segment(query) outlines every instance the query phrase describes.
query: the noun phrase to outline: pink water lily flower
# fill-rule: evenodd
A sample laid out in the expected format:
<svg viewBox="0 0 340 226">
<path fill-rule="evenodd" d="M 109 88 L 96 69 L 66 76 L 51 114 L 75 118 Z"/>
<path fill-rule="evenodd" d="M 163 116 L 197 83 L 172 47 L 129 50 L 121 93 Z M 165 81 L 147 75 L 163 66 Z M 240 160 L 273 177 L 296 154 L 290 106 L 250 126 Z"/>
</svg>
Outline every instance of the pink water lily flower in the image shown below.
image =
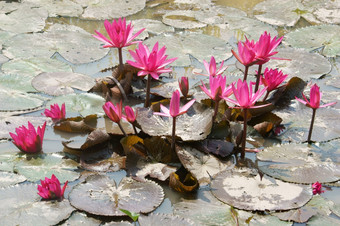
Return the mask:
<svg viewBox="0 0 340 226">
<path fill-rule="evenodd" d="M 130 53 L 136 62 L 134 62 L 129 60 L 126 62 L 134 67 L 141 69 L 142 70 L 138 72 L 138 76 L 142 76 L 151 75 L 154 79 L 158 80 L 160 74 L 169 72 L 173 71 L 170 69 L 165 67 L 175 61 L 177 58 L 166 59 L 168 55 L 165 55 L 166 48 L 164 45 L 159 51 L 158 48 L 158 43 L 157 41 L 151 52 L 149 50 L 147 46 L 140 43 L 138 47 L 135 51 L 129 50 Z"/>
<path fill-rule="evenodd" d="M 50 118 L 55 121 L 63 119 L 65 119 L 66 113 L 65 107 L 65 103 L 63 103 L 61 109 L 58 104 L 55 104 L 50 106 L 50 110 L 46 108 L 43 114 L 47 117 L 51 117 Z"/>
<path fill-rule="evenodd" d="M 216 61 L 214 57 L 212 55 L 210 62 L 211 63 L 209 63 L 204 60 L 203 61 L 205 68 L 208 73 L 207 77 L 208 76 L 213 76 L 220 75 L 226 70 L 228 66 L 223 67 L 224 62 L 222 60 L 222 62 L 218 70 L 216 70 Z"/>
<path fill-rule="evenodd" d="M 104 48 L 120 48 L 132 45 L 133 44 L 141 42 L 139 41 L 133 41 L 139 34 L 145 30 L 145 28 L 142 29 L 133 35 L 133 26 L 131 25 L 131 21 L 127 26 L 125 17 L 124 19 L 119 18 L 117 22 L 117 20 L 113 20 L 112 24 L 107 20 L 105 20 L 104 24 L 106 31 L 109 36 L 109 39 L 99 32 L 97 30 L 95 31 L 97 35 L 93 35 L 93 38 L 94 37 L 101 41 L 105 43 Z"/>
<path fill-rule="evenodd" d="M 256 63 L 255 53 L 253 49 L 249 46 L 251 42 L 247 41 L 249 42 L 244 43 L 240 42 L 238 44 L 238 54 L 237 54 L 232 50 L 231 49 L 232 53 L 240 63 L 247 67 L 248 67 Z"/>
<path fill-rule="evenodd" d="M 115 106 L 112 102 L 108 101 L 103 105 L 103 109 L 107 116 L 113 121 L 117 123 L 122 119 L 122 101 L 121 101 Z"/>
<path fill-rule="evenodd" d="M 134 123 L 136 119 L 136 116 L 133 110 L 130 106 L 126 106 L 124 107 L 125 113 L 126 115 L 121 116 L 124 117 L 122 118 L 129 122 L 132 123 Z"/>
<path fill-rule="evenodd" d="M 33 125 L 28 120 L 28 129 L 24 126 L 19 127 L 15 129 L 16 133 L 17 134 L 11 133 L 9 133 L 13 140 L 13 143 L 17 148 L 23 152 L 28 153 L 36 153 L 41 151 L 43 142 L 44 134 L 46 126 L 46 121 L 41 128 L 38 125 L 37 132 L 35 129 Z"/>
<path fill-rule="evenodd" d="M 178 81 L 181 92 L 184 97 L 187 97 L 188 96 L 189 86 L 188 77 L 182 76 Z"/>
<path fill-rule="evenodd" d="M 320 106 L 320 102 L 322 95 L 322 94 L 319 89 L 319 87 L 315 84 L 314 84 L 311 89 L 310 92 L 310 102 L 302 92 L 303 100 L 299 98 L 295 97 L 296 99 L 297 100 L 302 103 L 308 107 L 313 108 L 311 109 L 316 109 L 325 107 L 333 105 L 337 103 L 338 102 L 332 102 L 327 104 L 321 105 Z"/>
<path fill-rule="evenodd" d="M 265 88 L 261 90 L 259 90 L 255 93 L 253 93 L 252 85 L 251 83 L 248 87 L 248 83 L 239 79 L 237 83 L 237 88 L 233 82 L 232 86 L 232 90 L 236 100 L 231 99 L 227 97 L 224 97 L 225 100 L 239 106 L 240 107 L 233 107 L 236 108 L 240 108 L 244 109 L 253 108 L 258 108 L 269 105 L 269 104 L 257 106 L 255 106 L 255 104 L 264 93 L 266 92 L 267 88 Z"/>
<path fill-rule="evenodd" d="M 322 190 L 322 184 L 318 182 L 314 182 L 316 183 L 312 184 L 313 191 L 313 195 L 320 194 L 325 192 L 326 191 Z"/>
<path fill-rule="evenodd" d="M 68 183 L 68 181 L 66 181 L 62 189 L 58 179 L 53 173 L 50 179 L 46 177 L 45 176 L 45 180 L 41 180 L 41 185 L 38 185 L 37 189 L 39 190 L 38 195 L 40 195 L 43 199 L 50 200 L 56 199 L 58 200 L 62 200 L 63 198 L 64 192 Z"/>
<path fill-rule="evenodd" d="M 202 80 L 202 86 L 199 87 L 214 101 L 219 101 L 225 97 L 227 97 L 231 95 L 232 94 L 232 90 L 231 86 L 230 86 L 226 88 L 226 77 L 221 75 L 218 75 L 214 76 L 210 75 L 209 80 L 210 90 L 206 88 L 206 87 Z"/>
<path fill-rule="evenodd" d="M 170 105 L 169 109 L 167 108 L 161 104 L 160 105 L 161 111 L 163 112 L 154 112 L 155 115 L 158 115 L 168 117 L 176 117 L 180 115 L 185 114 L 190 107 L 194 104 L 195 100 L 196 99 L 194 99 L 190 101 L 182 107 L 180 107 L 180 94 L 178 90 L 176 90 L 173 94 L 171 99 L 170 101 Z"/>
<path fill-rule="evenodd" d="M 261 76 L 261 81 L 263 86 L 267 87 L 267 92 L 271 92 L 271 91 L 276 89 L 288 76 L 287 74 L 283 74 L 283 72 L 276 69 L 275 70 L 266 68 L 264 72 L 263 76 Z"/>
</svg>

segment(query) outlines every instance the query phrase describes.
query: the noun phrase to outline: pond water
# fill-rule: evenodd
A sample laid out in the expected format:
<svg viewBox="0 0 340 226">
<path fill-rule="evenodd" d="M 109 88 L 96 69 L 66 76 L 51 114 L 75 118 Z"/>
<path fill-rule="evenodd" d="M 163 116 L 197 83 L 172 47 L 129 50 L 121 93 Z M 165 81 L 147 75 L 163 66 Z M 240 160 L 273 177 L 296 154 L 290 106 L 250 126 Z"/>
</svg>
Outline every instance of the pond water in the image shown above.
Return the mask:
<svg viewBox="0 0 340 226">
<path fill-rule="evenodd" d="M 0 1 L 0 101 L 0 201 L 7 204 L 0 207 L 0 215 L 5 225 L 78 225 L 80 221 L 88 225 L 132 225 L 132 221 L 117 210 L 108 211 L 121 200 L 120 207 L 133 208 L 142 206 L 148 214 L 141 217 L 138 224 L 143 225 L 172 224 L 191 225 L 301 225 L 340 225 L 340 205 L 339 185 L 340 175 L 340 95 L 339 91 L 340 21 L 340 1 L 290 0 L 285 1 L 275 0 L 131 0 L 127 1 L 91 0 L 24 0 L 20 1 Z M 133 23 L 135 32 L 146 26 L 146 30 L 138 37 L 150 47 L 158 41 L 161 46 L 166 45 L 169 58 L 179 57 L 172 65 L 172 73 L 164 73 L 158 81 L 152 81 L 152 102 L 162 101 L 167 105 L 173 91 L 178 88 L 177 80 L 183 76 L 189 77 L 190 92 L 197 102 L 187 115 L 178 117 L 178 136 L 184 141 L 178 142 L 176 157 L 169 153 L 169 140 L 163 138 L 170 135 L 171 127 L 168 119 L 158 120 L 142 109 L 145 96 L 143 80 L 133 79 L 132 92 L 124 103 L 138 109 L 139 137 L 133 136 L 133 127 L 128 123 L 122 123 L 130 138 L 124 138 L 117 125 L 105 116 L 102 106 L 108 98 L 101 82 L 97 92 L 87 92 L 96 84 L 95 80 L 112 75 L 113 69 L 119 62 L 117 49 L 105 49 L 100 42 L 91 36 L 97 30 L 105 35 L 104 21 L 124 17 Z M 234 155 L 222 156 L 228 149 L 225 143 L 234 145 L 241 130 L 242 117 L 238 111 L 229 112 L 222 103 L 215 126 L 208 123 L 213 103 L 198 87 L 202 81 L 209 83 L 202 60 L 210 61 L 211 55 L 228 67 L 224 74 L 229 84 L 243 77 L 244 67 L 232 56 L 231 49 L 237 50 L 237 43 L 247 38 L 256 40 L 267 30 L 272 36 L 285 36 L 276 56 L 290 60 L 270 60 L 264 67 L 278 68 L 288 75 L 288 88 L 274 94 L 270 100 L 276 108 L 267 111 L 270 116 L 252 111 L 253 119 L 248 123 L 247 148 L 261 153 L 247 152 L 245 161 Z M 36 127 L 47 121 L 42 153 L 33 155 L 22 154 L 11 141 L 9 134 L 22 125 L 27 126 L 28 120 Z M 321 87 L 323 104 L 338 101 L 334 106 L 317 110 L 311 145 L 306 143 L 312 111 L 295 100 L 303 90 L 306 95 L 314 83 Z M 62 202 L 41 201 L 36 189 L 41 180 L 56 174 L 62 184 L 69 180 Z M 56 125 L 48 118 L 41 115 L 53 103 L 66 104 L 67 123 Z M 175 184 L 170 187 L 168 175 L 181 167 L 185 177 L 188 170 L 193 176 L 187 175 L 185 187 Z M 311 184 L 318 181 L 323 184 L 324 193 L 312 197 Z M 133 60 L 128 51 L 137 48 L 133 45 L 123 49 L 123 60 Z M 249 79 L 255 81 L 256 66 L 249 67 Z M 200 187 L 190 192 L 178 192 L 174 188 L 189 189 L 198 183 Z M 201 148 L 214 149 L 216 155 L 203 153 Z M 147 177 L 147 183 L 129 181 L 129 175 L 142 182 Z M 262 122 L 271 123 L 271 127 L 258 127 Z M 275 135 L 274 128 L 283 128 L 283 132 Z M 118 103 L 120 99 L 113 96 L 112 101 Z M 152 110 L 160 110 L 156 103 Z M 166 162 L 164 158 L 177 158 Z M 159 149 L 158 153 L 150 153 L 155 149 Z M 85 144 L 92 148 L 83 148 Z"/>
</svg>

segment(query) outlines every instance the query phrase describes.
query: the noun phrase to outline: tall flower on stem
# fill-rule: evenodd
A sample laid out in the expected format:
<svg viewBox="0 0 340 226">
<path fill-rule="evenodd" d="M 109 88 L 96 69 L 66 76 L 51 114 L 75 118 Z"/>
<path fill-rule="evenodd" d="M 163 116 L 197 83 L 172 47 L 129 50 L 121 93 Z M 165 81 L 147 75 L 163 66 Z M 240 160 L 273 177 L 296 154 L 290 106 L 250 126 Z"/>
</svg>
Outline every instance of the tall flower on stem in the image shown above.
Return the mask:
<svg viewBox="0 0 340 226">
<path fill-rule="evenodd" d="M 135 134 L 137 134 L 137 131 L 135 126 L 136 116 L 133 110 L 130 106 L 126 106 L 124 107 L 125 111 L 125 115 L 124 115 L 121 117 L 127 121 L 132 124 Z"/>
<path fill-rule="evenodd" d="M 247 38 L 245 43 L 239 42 L 238 45 L 238 54 L 237 54 L 232 50 L 231 50 L 233 55 L 234 55 L 239 62 L 245 66 L 244 76 L 243 81 L 245 81 L 247 80 L 248 70 L 250 66 L 256 63 L 255 53 L 252 48 L 253 44 L 254 46 L 253 40 L 251 43 Z"/>
<path fill-rule="evenodd" d="M 41 151 L 43 142 L 44 134 L 46 126 L 46 121 L 41 128 L 39 125 L 36 131 L 34 127 L 28 120 L 28 129 L 24 126 L 15 129 L 16 133 L 17 134 L 11 133 L 9 133 L 13 140 L 13 144 L 20 150 L 25 153 L 36 153 Z"/>
<path fill-rule="evenodd" d="M 61 109 L 58 104 L 54 104 L 50 106 L 50 110 L 46 108 L 43 114 L 44 115 L 47 117 L 49 117 L 54 121 L 58 121 L 64 119 L 65 119 L 66 113 L 65 107 L 65 103 L 63 103 Z"/>
<path fill-rule="evenodd" d="M 124 47 L 129 46 L 136 43 L 138 43 L 141 41 L 133 41 L 139 34 L 145 30 L 145 28 L 140 30 L 136 33 L 133 36 L 133 26 L 131 25 L 131 21 L 127 26 L 126 24 L 126 20 L 124 17 L 123 19 L 119 18 L 117 22 L 117 20 L 113 20 L 112 24 L 107 20 L 105 20 L 104 25 L 108 35 L 109 35 L 109 39 L 107 38 L 102 34 L 96 30 L 95 29 L 95 33 L 98 35 L 93 35 L 93 38 L 94 37 L 101 41 L 105 43 L 104 48 L 118 48 L 119 56 L 119 69 L 122 73 L 123 68 L 122 49 Z"/>
<path fill-rule="evenodd" d="M 176 90 L 173 94 L 171 99 L 170 101 L 170 105 L 169 109 L 164 106 L 161 103 L 160 107 L 162 112 L 154 112 L 155 115 L 158 115 L 168 117 L 172 117 L 173 121 L 172 134 L 172 139 L 171 148 L 174 152 L 175 150 L 175 141 L 176 121 L 176 117 L 180 115 L 185 114 L 190 107 L 194 104 L 195 100 L 196 99 L 194 99 L 190 101 L 182 107 L 180 107 L 180 94 L 178 90 Z"/>
<path fill-rule="evenodd" d="M 145 102 L 144 107 L 150 107 L 150 94 L 151 78 L 158 80 L 161 73 L 167 73 L 173 71 L 170 69 L 165 67 L 176 60 L 177 58 L 166 59 L 168 55 L 165 55 L 166 47 L 164 46 L 158 51 L 158 41 L 154 46 L 151 52 L 149 50 L 147 46 L 140 43 L 136 52 L 129 50 L 130 53 L 136 62 L 130 61 L 128 59 L 127 63 L 137 68 L 142 69 L 138 72 L 138 76 L 148 76 L 147 83 L 146 101 Z"/>
<path fill-rule="evenodd" d="M 311 138 L 316 112 L 317 109 L 333 105 L 337 103 L 338 102 L 332 102 L 327 104 L 321 105 L 320 104 L 320 100 L 322 96 L 322 94 L 319 89 L 319 87 L 315 84 L 314 84 L 311 89 L 310 92 L 310 99 L 309 101 L 303 93 L 302 94 L 304 100 L 303 100 L 299 98 L 295 97 L 298 101 L 302 103 L 308 107 L 312 108 L 313 110 L 312 118 L 309 131 L 307 142 L 309 143 L 311 142 Z"/>
<path fill-rule="evenodd" d="M 219 69 L 217 71 L 216 67 L 217 69 L 216 65 L 216 61 L 214 57 L 212 56 L 210 61 L 209 63 L 204 60 L 203 61 L 205 68 L 208 73 L 207 76 L 213 76 L 213 77 L 217 75 L 220 75 L 226 70 L 228 66 L 223 67 L 224 63 L 222 60 L 222 64 L 221 62 Z M 203 75 L 205 75 L 204 73 Z"/>
<path fill-rule="evenodd" d="M 275 70 L 266 68 L 263 75 L 264 76 L 260 75 L 261 82 L 267 89 L 267 91 L 265 96 L 263 100 L 264 101 L 266 100 L 270 92 L 276 89 L 288 76 L 286 73 L 284 76 L 283 72 L 276 69 Z"/>
<path fill-rule="evenodd" d="M 120 129 L 124 135 L 124 136 L 128 136 L 127 135 L 120 123 L 120 122 L 122 118 L 122 101 L 119 102 L 121 103 L 117 103 L 116 107 L 111 101 L 107 102 L 103 105 L 103 109 L 106 114 L 113 122 L 117 123 Z"/>
<path fill-rule="evenodd" d="M 208 90 L 202 80 L 202 86 L 199 87 L 215 102 L 214 114 L 212 120 L 214 123 L 217 114 L 220 100 L 231 95 L 232 93 L 232 89 L 230 85 L 227 89 L 226 86 L 226 77 L 224 76 L 218 75 L 214 76 L 210 75 L 209 80 L 210 90 Z"/>
<path fill-rule="evenodd" d="M 41 180 L 41 185 L 38 185 L 37 189 L 39 190 L 38 195 L 40 195 L 43 199 L 50 200 L 56 199 L 58 200 L 62 200 L 63 198 L 64 192 L 68 183 L 68 181 L 66 181 L 62 189 L 58 179 L 53 173 L 51 177 L 52 178 L 49 178 L 45 177 L 45 180 Z"/>
<path fill-rule="evenodd" d="M 247 110 L 251 108 L 258 108 L 263 107 L 269 105 L 269 104 L 259 106 L 255 106 L 256 101 L 266 92 L 266 88 L 259 90 L 255 93 L 253 93 L 252 86 L 252 84 L 248 85 L 247 81 L 243 81 L 239 78 L 236 88 L 234 83 L 232 84 L 232 88 L 234 96 L 236 100 L 231 99 L 227 97 L 223 98 L 227 101 L 239 106 L 240 107 L 233 107 L 235 108 L 239 108 L 243 109 L 244 126 L 243 133 L 241 158 L 244 159 L 245 155 L 246 134 L 247 128 Z"/>
</svg>

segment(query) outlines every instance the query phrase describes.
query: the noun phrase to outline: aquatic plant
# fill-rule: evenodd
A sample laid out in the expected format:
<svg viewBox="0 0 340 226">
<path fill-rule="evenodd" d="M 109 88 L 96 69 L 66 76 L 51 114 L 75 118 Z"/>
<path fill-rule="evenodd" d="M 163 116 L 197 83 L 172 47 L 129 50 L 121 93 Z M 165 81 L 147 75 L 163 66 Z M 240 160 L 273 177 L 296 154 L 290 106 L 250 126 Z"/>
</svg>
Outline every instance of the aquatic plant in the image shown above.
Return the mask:
<svg viewBox="0 0 340 226">
<path fill-rule="evenodd" d="M 214 57 L 212 56 L 209 63 L 204 60 L 203 59 L 203 63 L 207 72 L 208 72 L 207 76 L 213 76 L 220 75 L 226 70 L 228 66 L 223 67 L 224 63 L 222 60 L 222 64 L 221 62 L 220 67 L 217 71 L 216 68 L 216 61 Z M 205 75 L 207 74 L 202 74 Z"/>
<path fill-rule="evenodd" d="M 264 85 L 267 89 L 267 91 L 265 96 L 263 100 L 264 101 L 266 100 L 270 92 L 278 88 L 278 86 L 289 76 L 286 74 L 284 75 L 282 71 L 280 71 L 277 69 L 270 69 L 266 68 L 263 74 L 264 75 L 260 75 L 260 80 L 263 86 Z"/>
<path fill-rule="evenodd" d="M 128 105 L 124 107 L 125 113 L 125 115 L 121 115 L 123 116 L 121 117 L 127 121 L 132 124 L 135 134 L 137 134 L 137 131 L 135 125 L 134 125 L 136 120 L 136 116 L 133 110 L 130 106 L 128 106 Z"/>
<path fill-rule="evenodd" d="M 124 136 L 128 136 L 127 135 L 120 123 L 121 120 L 123 116 L 122 113 L 122 101 L 118 102 L 116 106 L 111 102 L 107 102 L 103 105 L 103 109 L 106 114 L 113 122 L 117 123 L 120 129 L 124 135 Z"/>
<path fill-rule="evenodd" d="M 46 125 L 46 121 L 41 128 L 39 125 L 36 131 L 34 127 L 30 121 L 28 121 L 28 129 L 24 126 L 15 129 L 16 133 L 17 134 L 11 133 L 9 133 L 13 140 L 12 141 L 15 146 L 20 150 L 25 153 L 36 153 L 41 151 L 43 142 L 44 134 Z"/>
<path fill-rule="evenodd" d="M 316 182 L 312 184 L 313 191 L 313 195 L 320 194 L 325 192 L 326 191 L 322 190 L 322 184 L 318 182 Z"/>
<path fill-rule="evenodd" d="M 63 103 L 61 107 L 61 109 L 58 104 L 54 104 L 50 106 L 50 111 L 49 109 L 45 109 L 43 114 L 47 117 L 49 117 L 54 121 L 58 121 L 64 119 L 65 119 L 66 113 L 65 107 L 65 103 Z"/>
<path fill-rule="evenodd" d="M 43 199 L 48 200 L 55 200 L 53 199 L 62 200 L 63 198 L 64 192 L 67 186 L 68 182 L 67 180 L 62 188 L 58 179 L 53 173 L 51 177 L 52 178 L 49 178 L 45 177 L 45 180 L 39 180 L 41 181 L 41 185 L 38 185 L 37 189 L 39 190 L 38 195 L 40 195 Z"/>
<path fill-rule="evenodd" d="M 188 97 L 189 86 L 188 77 L 182 76 L 178 81 L 180 90 L 181 90 L 182 95 L 186 98 Z"/>
<path fill-rule="evenodd" d="M 244 76 L 243 80 L 246 81 L 247 79 L 248 71 L 249 67 L 256 63 L 255 53 L 251 47 L 249 47 L 253 45 L 248 39 L 246 42 L 238 42 L 238 54 L 232 50 L 231 50 L 233 55 L 234 55 L 239 62 L 245 66 Z"/>
</svg>

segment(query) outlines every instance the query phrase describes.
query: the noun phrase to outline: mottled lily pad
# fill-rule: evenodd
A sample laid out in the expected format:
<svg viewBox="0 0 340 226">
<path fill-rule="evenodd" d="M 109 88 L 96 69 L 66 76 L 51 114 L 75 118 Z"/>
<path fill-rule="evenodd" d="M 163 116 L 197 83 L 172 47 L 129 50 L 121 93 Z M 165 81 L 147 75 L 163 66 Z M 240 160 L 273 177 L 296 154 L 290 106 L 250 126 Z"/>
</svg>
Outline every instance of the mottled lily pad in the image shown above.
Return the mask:
<svg viewBox="0 0 340 226">
<path fill-rule="evenodd" d="M 136 38 L 139 39 L 143 40 L 148 37 L 149 37 L 149 33 L 155 35 L 159 35 L 165 33 L 170 33 L 175 31 L 175 29 L 173 27 L 165 25 L 165 24 L 160 21 L 156 20 L 148 19 L 141 19 L 137 20 L 133 20 L 132 23 L 132 24 L 134 27 L 134 31 L 138 31 L 141 29 L 145 28 L 145 30 Z"/>
<path fill-rule="evenodd" d="M 142 10 L 145 6 L 145 0 L 131 0 L 127 1 L 113 0 L 103 0 L 101 1 L 87 1 L 87 6 L 82 16 L 83 18 L 96 20 L 100 20 L 118 18 L 124 17 L 137 13 L 137 12 Z M 115 6 L 113 7 L 107 7 L 109 6 Z"/>
<path fill-rule="evenodd" d="M 234 169 L 225 171 L 221 173 L 213 180 L 211 185 L 212 191 L 215 197 L 224 202 L 239 209 L 250 210 L 258 210 L 262 211 L 269 210 L 269 211 L 276 210 L 286 210 L 300 207 L 306 204 L 312 197 L 311 189 L 310 186 L 306 186 L 288 183 L 287 183 L 265 176 L 261 178 L 259 174 L 255 175 L 248 169 L 245 168 L 241 169 Z"/>
<path fill-rule="evenodd" d="M 312 26 L 299 29 L 289 33 L 285 35 L 284 44 L 289 45 L 293 47 L 306 49 L 310 51 L 323 47 L 321 51 L 321 54 L 327 57 L 335 57 L 340 55 L 340 39 L 339 35 L 340 30 L 340 26 L 334 25 L 320 25 L 318 26 Z"/>
<path fill-rule="evenodd" d="M 207 108 L 207 109 L 198 104 L 197 104 L 189 110 L 188 113 L 177 117 L 176 120 L 176 135 L 185 141 L 202 140 L 206 138 L 210 132 L 212 127 L 212 117 L 213 113 L 212 109 Z M 153 111 L 145 108 L 137 108 L 137 122 L 140 124 L 143 131 L 151 136 L 172 136 L 172 118 L 167 118 L 159 116 L 153 114 Z"/>
<path fill-rule="evenodd" d="M 273 25 L 280 26 L 294 26 L 298 20 L 302 17 L 308 21 L 316 23 L 318 21 L 312 13 L 314 9 L 304 5 L 300 1 L 296 0 L 288 0 L 284 1 L 276 0 L 267 0 L 262 2 L 261 2 L 254 7 L 254 14 L 256 18 L 262 21 Z"/>
<path fill-rule="evenodd" d="M 153 46 L 157 42 L 168 47 L 166 54 L 170 56 L 168 58 L 177 57 L 178 59 L 172 63 L 172 66 L 187 66 L 191 64 L 190 55 L 196 58 L 202 62 L 203 60 L 210 61 L 211 56 L 214 56 L 217 62 L 220 62 L 229 58 L 232 56 L 231 51 L 231 47 L 227 44 L 221 39 L 206 35 L 195 33 L 180 33 L 182 34 L 170 35 L 161 35 L 153 37 L 143 42 L 149 46 Z"/>
<path fill-rule="evenodd" d="M 169 178 L 170 174 L 177 171 L 175 167 L 167 166 L 166 164 L 160 163 L 148 163 L 150 164 L 146 164 L 140 168 L 143 168 L 139 170 L 136 173 L 136 177 L 141 181 L 145 181 L 145 177 L 148 176 L 155 178 L 159 180 L 164 181 Z M 141 166 L 136 166 L 139 167 Z"/>
<path fill-rule="evenodd" d="M 170 225 L 183 226 L 194 225 L 194 223 L 188 219 L 177 216 L 172 215 L 162 214 L 159 213 L 155 214 L 151 213 L 150 215 L 146 216 L 143 215 L 138 218 L 138 223 L 139 221 L 140 226 L 159 225 Z"/>
<path fill-rule="evenodd" d="M 179 158 L 184 167 L 196 178 L 201 186 L 211 183 L 211 177 L 213 177 L 222 171 L 234 166 L 232 158 L 228 161 L 222 161 L 212 155 L 201 152 L 194 148 L 188 146 L 178 147 L 177 146 L 176 151 Z"/>
<path fill-rule="evenodd" d="M 314 145 L 300 144 L 288 144 L 275 147 L 268 148 L 256 154 L 259 162 L 259 169 L 263 172 L 275 178 L 290 182 L 299 183 L 314 183 L 318 181 L 321 183 L 336 181 L 340 179 L 339 151 L 334 153 L 334 148 L 325 147 L 325 145 L 318 147 Z"/>
<path fill-rule="evenodd" d="M 91 217 L 89 217 L 84 213 L 78 212 L 74 212 L 69 219 L 66 220 L 65 223 L 61 224 L 63 226 L 68 226 L 77 225 L 81 222 L 82 225 L 85 226 L 97 226 L 101 225 L 101 221 Z"/>
<path fill-rule="evenodd" d="M 11 74 L 0 74 L 0 87 L 3 89 L 12 89 L 17 90 L 23 92 L 36 92 L 36 90 L 32 87 L 31 82 L 32 78 L 28 76 L 15 75 Z"/>
<path fill-rule="evenodd" d="M 11 89 L 1 89 L 0 92 L 0 100 L 1 104 L 0 111 L 23 111 L 37 108 L 42 106 L 44 102 L 44 98 L 35 94 L 27 94 L 27 93 Z"/>
<path fill-rule="evenodd" d="M 135 212 L 147 213 L 150 212 L 160 205 L 164 197 L 163 189 L 153 181 L 146 180 L 146 182 L 138 182 L 126 177 L 122 179 L 118 186 L 115 181 L 104 175 L 94 175 L 87 177 L 85 182 L 75 186 L 69 195 L 69 199 L 72 205 L 78 209 L 97 215 L 108 216 L 124 216 L 125 214 L 118 209 L 124 209 Z"/>
<path fill-rule="evenodd" d="M 60 105 L 64 103 L 68 112 L 75 112 L 80 114 L 84 116 L 95 114 L 103 114 L 104 112 L 102 108 L 102 107 L 105 103 L 105 99 L 98 95 L 90 93 L 83 93 L 79 94 L 71 94 L 60 96 L 54 98 L 46 104 L 48 106 L 56 103 Z"/>
<path fill-rule="evenodd" d="M 163 23 L 174 27 L 177 28 L 187 29 L 200 28 L 207 26 L 207 24 L 203 23 L 200 22 L 195 19 L 195 12 L 191 10 L 178 10 L 176 11 L 171 11 L 163 15 Z"/>
<path fill-rule="evenodd" d="M 48 11 L 49 17 L 65 16 L 66 17 L 76 17 L 80 16 L 83 12 L 83 7 L 82 9 L 81 5 L 75 3 L 75 2 L 68 0 L 59 1 L 49 0 L 24 0 L 24 2 L 30 2 L 39 5 L 44 9 Z"/>
<path fill-rule="evenodd" d="M 339 0 L 335 0 L 331 1 L 320 1 L 320 4 L 322 4 L 322 6 L 317 8 L 313 13 L 319 20 L 325 23 L 332 24 L 339 24 L 340 22 L 340 13 L 339 4 L 340 4 Z"/>
<path fill-rule="evenodd" d="M 0 188 L 4 187 L 8 187 L 8 186 L 17 184 L 25 181 L 26 179 L 27 178 L 21 175 L 16 174 L 7 172 L 0 172 Z"/>
<path fill-rule="evenodd" d="M 1 223 L 5 225 L 55 225 L 64 220 L 68 218 L 74 210 L 70 205 L 67 198 L 60 202 L 56 201 L 40 201 L 41 197 L 37 193 L 37 184 L 22 184 L 0 189 L 0 199 L 1 203 L 0 210 Z"/>
<path fill-rule="evenodd" d="M 226 7 L 215 5 L 217 6 L 212 6 L 205 8 L 202 9 L 198 11 L 194 11 L 195 13 L 195 17 L 197 20 L 210 25 L 215 24 L 223 24 L 228 23 L 230 18 L 246 17 L 247 16 L 246 12 L 240 10 L 235 8 L 230 7 Z"/>
<path fill-rule="evenodd" d="M 95 83 L 94 79 L 89 76 L 77 73 L 67 72 L 52 72 L 50 73 L 42 73 L 38 75 L 32 80 L 32 84 L 34 88 L 40 91 L 53 96 L 58 96 L 72 93 L 75 91 L 72 89 L 79 89 L 77 90 L 87 91 L 91 89 Z"/>
</svg>

